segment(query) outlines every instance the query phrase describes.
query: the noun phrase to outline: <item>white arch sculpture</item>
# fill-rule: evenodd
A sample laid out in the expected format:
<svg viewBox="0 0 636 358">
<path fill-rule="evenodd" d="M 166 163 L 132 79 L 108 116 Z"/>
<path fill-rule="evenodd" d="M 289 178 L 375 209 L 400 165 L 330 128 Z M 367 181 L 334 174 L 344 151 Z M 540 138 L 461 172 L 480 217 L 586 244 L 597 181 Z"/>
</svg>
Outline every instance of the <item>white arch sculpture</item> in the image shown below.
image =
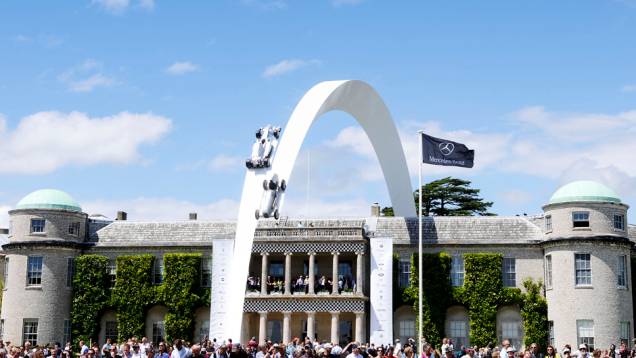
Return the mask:
<svg viewBox="0 0 636 358">
<path fill-rule="evenodd" d="M 215 337 L 222 340 L 231 337 L 237 342 L 241 339 L 242 318 L 245 295 L 245 284 L 248 276 L 253 240 L 258 221 L 253 213 L 259 207 L 264 190 L 262 184 L 263 180 L 276 173 L 279 179 L 288 181 L 303 142 L 312 124 L 323 114 L 333 110 L 339 110 L 349 113 L 359 122 L 370 140 L 381 166 L 396 216 L 412 216 L 415 212 L 411 182 L 401 142 L 390 113 L 378 93 L 367 83 L 355 80 L 328 81 L 317 84 L 306 93 L 295 108 L 289 120 L 281 138 L 273 160 L 272 166 L 268 169 L 248 170 L 245 177 L 236 229 L 233 252 L 225 288 L 227 288 L 225 297 L 217 297 L 213 291 L 210 327 L 210 337 Z"/>
</svg>

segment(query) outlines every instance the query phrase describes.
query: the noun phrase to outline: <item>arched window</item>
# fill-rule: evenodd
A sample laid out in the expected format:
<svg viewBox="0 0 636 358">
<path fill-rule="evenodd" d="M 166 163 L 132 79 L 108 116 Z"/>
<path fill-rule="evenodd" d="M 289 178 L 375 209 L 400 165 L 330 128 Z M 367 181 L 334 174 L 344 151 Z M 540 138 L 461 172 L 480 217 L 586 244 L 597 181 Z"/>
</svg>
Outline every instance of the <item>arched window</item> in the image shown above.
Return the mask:
<svg viewBox="0 0 636 358">
<path fill-rule="evenodd" d="M 497 335 L 500 342 L 507 338 L 510 341 L 511 345 L 518 349 L 518 350 L 522 348 L 523 336 L 523 324 L 520 312 L 520 308 L 516 305 L 510 305 L 508 306 L 503 306 L 498 308 L 497 317 Z"/>
</svg>

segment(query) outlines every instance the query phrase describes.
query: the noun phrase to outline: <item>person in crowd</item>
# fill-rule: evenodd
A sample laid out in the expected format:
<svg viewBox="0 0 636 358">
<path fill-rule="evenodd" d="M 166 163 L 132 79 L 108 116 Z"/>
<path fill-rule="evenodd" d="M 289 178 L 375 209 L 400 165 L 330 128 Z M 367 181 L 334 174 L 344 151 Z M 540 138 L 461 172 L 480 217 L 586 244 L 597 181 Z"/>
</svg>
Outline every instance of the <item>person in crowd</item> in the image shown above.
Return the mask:
<svg viewBox="0 0 636 358">
<path fill-rule="evenodd" d="M 355 344 L 352 348 L 352 352 L 345 357 L 347 358 L 362 358 L 361 352 L 359 347 L 356 345 Z M 411 358 L 413 357 L 409 357 L 407 358 Z"/>
<path fill-rule="evenodd" d="M 140 346 L 138 343 L 133 343 L 132 348 L 132 358 L 145 358 L 143 354 L 141 353 Z"/>
<path fill-rule="evenodd" d="M 178 338 L 173 341 L 173 352 L 172 350 L 171 358 L 190 358 L 191 352 L 185 346 L 184 348 L 183 341 Z"/>
<path fill-rule="evenodd" d="M 221 345 L 220 345 L 216 353 L 215 354 L 214 358 L 229 358 L 229 353 L 227 352 L 227 348 L 225 344 Z"/>
<path fill-rule="evenodd" d="M 578 358 L 590 358 L 590 354 L 587 345 L 584 343 L 583 343 L 579 345 L 578 350 L 578 355 L 577 353 Z"/>
<path fill-rule="evenodd" d="M 561 357 L 556 351 L 552 345 L 548 345 L 546 349 L 547 351 L 546 358 L 561 358 Z"/>
</svg>

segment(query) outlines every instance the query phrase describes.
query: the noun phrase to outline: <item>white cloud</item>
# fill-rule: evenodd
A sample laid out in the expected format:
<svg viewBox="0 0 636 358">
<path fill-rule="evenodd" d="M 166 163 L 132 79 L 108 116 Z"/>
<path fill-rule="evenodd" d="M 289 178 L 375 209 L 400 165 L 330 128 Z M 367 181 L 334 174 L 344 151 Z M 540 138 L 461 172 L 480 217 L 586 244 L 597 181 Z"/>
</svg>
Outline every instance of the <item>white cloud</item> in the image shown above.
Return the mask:
<svg viewBox="0 0 636 358">
<path fill-rule="evenodd" d="M 281 10 L 287 8 L 287 2 L 284 0 L 241 0 L 241 3 L 245 5 L 254 7 L 258 8 L 262 10 Z"/>
<path fill-rule="evenodd" d="M 113 116 L 92 118 L 84 113 L 39 112 L 22 119 L 13 131 L 8 131 L 4 124 L 4 120 L 0 119 L 0 173 L 42 174 L 52 172 L 67 165 L 93 165 L 99 163 L 127 164 L 141 160 L 139 149 L 141 145 L 155 143 L 171 129 L 171 121 L 167 118 L 149 113 L 141 114 L 122 112 Z"/>
<path fill-rule="evenodd" d="M 522 190 L 512 189 L 514 190 L 503 191 L 499 195 L 506 203 L 515 206 L 521 206 L 530 202 L 531 202 L 533 197 L 531 193 Z"/>
<path fill-rule="evenodd" d="M 128 213 L 128 219 L 132 221 L 162 221 L 187 220 L 189 213 L 194 212 L 198 213 L 198 220 L 227 220 L 236 221 L 238 213 L 239 205 L 238 200 L 224 198 L 210 203 L 196 203 L 186 200 L 180 200 L 169 197 L 161 197 L 155 198 L 139 197 L 139 198 L 119 200 L 96 200 L 81 203 L 84 211 L 90 214 L 102 214 L 111 218 L 116 217 L 117 211 L 124 211 Z M 368 216 L 370 203 L 363 199 L 334 201 L 312 200 L 308 212 L 306 203 L 302 200 L 285 200 L 281 215 L 292 217 L 327 217 Z"/>
<path fill-rule="evenodd" d="M 171 75 L 181 75 L 199 70 L 199 66 L 188 61 L 183 61 L 185 62 L 176 62 L 171 65 L 165 69 L 165 72 Z"/>
<path fill-rule="evenodd" d="M 626 85 L 621 88 L 621 91 L 624 92 L 636 92 L 636 85 L 632 84 L 633 85 Z"/>
<path fill-rule="evenodd" d="M 0 228 L 9 228 L 9 218 L 8 211 L 12 209 L 12 207 L 8 205 L 6 205 L 0 204 Z"/>
<path fill-rule="evenodd" d="M 311 65 L 316 65 L 320 64 L 320 61 L 316 60 L 287 59 L 285 59 L 275 64 L 268 66 L 264 71 L 262 75 L 265 78 L 271 78 L 283 75 L 289 73 L 293 72 L 301 68 Z"/>
<path fill-rule="evenodd" d="M 222 154 L 217 155 L 210 161 L 208 166 L 211 171 L 220 172 L 224 172 L 233 171 L 239 168 L 244 167 L 244 158 L 230 155 Z"/>
<path fill-rule="evenodd" d="M 92 3 L 113 14 L 122 14 L 130 7 L 133 2 L 130 0 L 92 0 Z M 140 8 L 147 10 L 153 10 L 155 6 L 155 0 L 137 0 L 133 3 Z"/>
<path fill-rule="evenodd" d="M 22 43 L 25 43 L 32 42 L 33 39 L 27 35 L 19 34 L 14 37 L 14 41 Z"/>
<path fill-rule="evenodd" d="M 74 92 L 90 92 L 99 87 L 108 87 L 119 84 L 119 82 L 113 78 L 102 74 L 103 64 L 93 59 L 88 59 L 76 66 L 70 68 L 58 75 L 58 80 L 67 86 L 68 90 Z"/>
</svg>

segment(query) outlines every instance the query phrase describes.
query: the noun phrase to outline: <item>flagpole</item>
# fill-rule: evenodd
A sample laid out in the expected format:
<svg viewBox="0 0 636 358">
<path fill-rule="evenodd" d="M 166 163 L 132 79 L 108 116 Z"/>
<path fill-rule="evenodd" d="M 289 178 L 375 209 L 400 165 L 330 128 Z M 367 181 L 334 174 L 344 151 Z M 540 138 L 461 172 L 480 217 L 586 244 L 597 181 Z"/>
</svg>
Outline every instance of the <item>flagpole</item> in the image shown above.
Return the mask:
<svg viewBox="0 0 636 358">
<path fill-rule="evenodd" d="M 422 304 L 423 300 L 422 295 L 422 289 L 423 285 L 422 280 L 422 229 L 423 225 L 422 220 L 422 174 L 423 150 L 422 131 L 418 131 L 418 138 L 420 145 L 420 160 L 418 164 L 418 188 L 419 196 L 418 223 L 419 227 L 418 234 L 418 318 L 419 316 L 418 325 L 418 335 L 417 348 L 416 352 L 421 356 L 423 332 L 423 309 Z"/>
</svg>

